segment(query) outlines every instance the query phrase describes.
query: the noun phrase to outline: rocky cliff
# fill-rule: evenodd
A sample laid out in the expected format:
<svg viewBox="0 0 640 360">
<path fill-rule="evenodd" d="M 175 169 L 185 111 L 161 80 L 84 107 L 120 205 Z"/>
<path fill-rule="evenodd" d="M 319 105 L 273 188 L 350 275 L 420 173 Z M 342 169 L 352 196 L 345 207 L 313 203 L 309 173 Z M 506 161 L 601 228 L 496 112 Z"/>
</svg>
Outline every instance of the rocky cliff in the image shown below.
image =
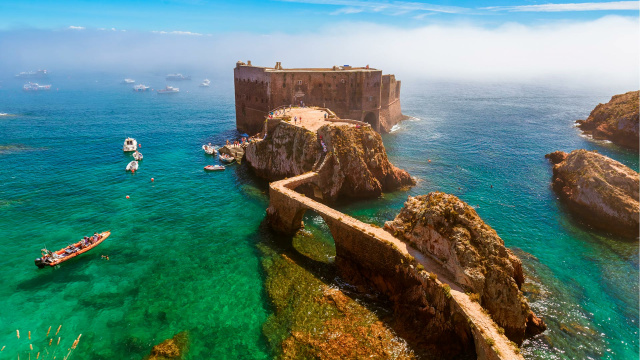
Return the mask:
<svg viewBox="0 0 640 360">
<path fill-rule="evenodd" d="M 358 128 L 346 125 L 326 125 L 318 129 L 317 133 L 283 122 L 274 129 L 265 140 L 250 144 L 246 151 L 246 160 L 258 176 L 271 180 L 277 180 L 298 175 L 315 169 L 322 175 L 315 193 L 325 201 L 334 201 L 340 197 L 361 198 L 378 196 L 384 191 L 392 191 L 405 186 L 415 185 L 415 182 L 406 171 L 396 168 L 389 161 L 380 135 L 368 127 Z M 326 153 L 324 150 L 321 141 L 325 143 Z"/>
<path fill-rule="evenodd" d="M 473 295 L 490 314 L 496 323 L 503 328 L 508 338 L 517 343 L 521 343 L 525 336 L 538 334 L 546 329 L 545 323 L 534 315 L 520 289 L 524 281 L 524 277 L 521 261 L 504 246 L 504 242 L 491 227 L 484 223 L 473 208 L 454 196 L 439 192 L 434 192 L 427 195 L 409 197 L 403 208 L 394 220 L 385 223 L 385 229 L 397 237 L 412 244 L 423 253 L 435 258 L 451 273 L 456 282 Z"/>
<path fill-rule="evenodd" d="M 638 237 L 639 219 L 639 176 L 637 172 L 614 160 L 598 153 L 585 150 L 575 150 L 569 154 L 558 152 L 545 155 L 554 163 L 553 172 L 553 188 L 560 197 L 569 207 L 573 212 L 587 223 L 597 228 L 606 230 L 623 236 Z"/>
<path fill-rule="evenodd" d="M 609 140 L 621 146 L 633 149 L 638 150 L 639 146 L 639 99 L 640 91 L 632 91 L 627 93 L 613 96 L 608 103 L 597 105 L 586 120 L 577 120 L 578 125 L 586 134 L 590 134 L 596 139 L 604 139 Z"/>
</svg>

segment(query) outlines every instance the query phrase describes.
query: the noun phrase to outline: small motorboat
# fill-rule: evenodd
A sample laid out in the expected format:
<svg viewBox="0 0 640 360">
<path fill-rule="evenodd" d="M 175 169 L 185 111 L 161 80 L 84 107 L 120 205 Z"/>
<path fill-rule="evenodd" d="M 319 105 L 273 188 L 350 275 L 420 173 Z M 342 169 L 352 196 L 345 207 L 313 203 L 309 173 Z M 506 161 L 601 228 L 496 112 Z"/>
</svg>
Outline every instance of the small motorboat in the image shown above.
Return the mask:
<svg viewBox="0 0 640 360">
<path fill-rule="evenodd" d="M 210 87 L 210 80 L 208 79 L 204 79 L 202 83 L 198 86 L 203 87 Z"/>
<path fill-rule="evenodd" d="M 148 91 L 150 87 L 143 84 L 138 84 L 133 87 L 133 91 L 138 92 L 144 92 Z"/>
<path fill-rule="evenodd" d="M 168 94 L 177 93 L 179 92 L 179 88 L 170 86 L 166 86 L 165 89 L 163 89 L 157 90 L 157 93 L 160 94 Z"/>
<path fill-rule="evenodd" d="M 131 161 L 126 167 L 126 171 L 131 171 L 132 173 L 138 170 L 139 165 L 138 162 L 138 161 L 133 160 L 135 161 Z"/>
<path fill-rule="evenodd" d="M 136 150 L 132 155 L 135 160 L 137 161 L 141 161 L 143 159 L 143 155 L 138 151 Z"/>
<path fill-rule="evenodd" d="M 122 82 L 122 84 L 131 84 L 135 83 L 135 80 L 129 78 L 125 78 Z"/>
<path fill-rule="evenodd" d="M 217 149 L 213 146 L 210 144 L 206 145 L 203 145 L 202 148 L 205 152 L 205 153 L 210 155 L 214 155 L 217 153 Z"/>
<path fill-rule="evenodd" d="M 35 265 L 39 268 L 43 268 L 46 266 L 55 266 L 70 259 L 88 251 L 94 248 L 110 236 L 110 231 L 99 233 L 98 235 L 87 240 L 82 240 L 76 243 L 70 245 L 60 250 L 53 252 L 46 249 L 41 249 L 42 257 L 35 259 Z"/>
<path fill-rule="evenodd" d="M 206 171 L 216 171 L 225 170 L 225 166 L 221 165 L 208 165 L 204 167 L 205 172 Z"/>
<path fill-rule="evenodd" d="M 127 138 L 124 143 L 123 147 L 123 151 L 125 152 L 129 152 L 136 151 L 137 149 L 137 141 L 133 138 Z"/>
<path fill-rule="evenodd" d="M 235 159 L 235 158 L 226 154 L 220 154 L 219 157 L 221 161 L 226 163 L 230 163 L 236 160 Z"/>
</svg>

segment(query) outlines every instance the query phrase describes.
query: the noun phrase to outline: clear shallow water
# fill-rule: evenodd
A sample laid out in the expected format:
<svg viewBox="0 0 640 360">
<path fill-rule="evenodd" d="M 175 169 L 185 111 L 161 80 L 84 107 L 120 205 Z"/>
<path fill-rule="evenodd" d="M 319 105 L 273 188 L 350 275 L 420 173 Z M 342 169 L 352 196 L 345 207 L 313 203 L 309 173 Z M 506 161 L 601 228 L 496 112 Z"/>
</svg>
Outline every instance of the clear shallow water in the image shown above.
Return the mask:
<svg viewBox="0 0 640 360">
<path fill-rule="evenodd" d="M 260 226 L 267 204 L 265 183 L 254 178 L 244 166 L 233 165 L 226 172 L 204 173 L 201 168 L 216 161 L 205 156 L 200 146 L 207 142 L 221 143 L 235 136 L 232 84 L 226 78 L 209 89 L 197 88 L 198 81 L 177 83 L 182 93 L 168 96 L 132 92 L 115 77 L 97 76 L 79 79 L 51 77 L 54 91 L 46 93 L 23 93 L 19 81 L 6 80 L 0 90 L 0 112 L 17 115 L 0 117 L 0 247 L 7 255 L 1 265 L 0 345 L 14 352 L 29 346 L 15 337 L 15 329 L 44 333 L 49 325 L 62 325 L 68 339 L 84 334 L 74 357 L 140 359 L 152 345 L 182 330 L 190 330 L 192 342 L 190 358 L 264 359 L 272 356 L 260 328 L 272 311 L 263 289 L 264 278 L 256 245 L 271 236 Z M 596 90 L 579 92 L 533 86 L 426 83 L 403 83 L 403 111 L 416 119 L 402 123 L 395 132 L 384 137 L 391 161 L 422 180 L 410 191 L 387 194 L 380 199 L 339 206 L 343 210 L 365 220 L 380 223 L 393 218 L 408 196 L 438 190 L 453 193 L 477 208 L 479 215 L 503 237 L 507 246 L 527 252 L 521 255 L 537 286 L 528 294 L 537 313 L 545 316 L 551 330 L 526 344 L 525 353 L 534 358 L 593 358 L 634 359 L 638 357 L 638 243 L 593 234 L 569 217 L 550 189 L 551 167 L 543 155 L 554 150 L 595 149 L 638 170 L 638 155 L 580 137 L 572 121 L 586 117 L 595 104 L 608 101 L 612 93 Z M 113 235 L 97 249 L 54 269 L 38 270 L 32 263 L 43 243 L 55 250 L 86 234 L 110 229 Z M 123 171 L 130 158 L 120 151 L 126 136 L 137 137 L 145 158 L 135 176 Z M 150 75 L 144 81 L 156 88 L 165 84 L 163 77 Z M 104 254 L 111 256 L 109 262 L 99 257 Z"/>
</svg>

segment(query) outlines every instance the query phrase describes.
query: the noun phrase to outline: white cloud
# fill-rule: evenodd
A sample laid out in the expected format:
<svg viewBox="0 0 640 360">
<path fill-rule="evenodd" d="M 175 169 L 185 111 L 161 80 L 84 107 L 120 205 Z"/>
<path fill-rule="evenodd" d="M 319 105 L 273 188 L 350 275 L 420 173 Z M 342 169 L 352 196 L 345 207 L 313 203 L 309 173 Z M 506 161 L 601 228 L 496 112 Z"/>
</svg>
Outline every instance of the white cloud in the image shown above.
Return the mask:
<svg viewBox="0 0 640 360">
<path fill-rule="evenodd" d="M 152 31 L 152 33 L 159 34 L 163 34 L 182 35 L 201 36 L 204 34 L 194 32 L 184 31 Z"/>
<path fill-rule="evenodd" d="M 343 7 L 345 8 L 341 8 L 331 13 L 331 15 L 351 14 L 360 13 L 364 11 L 365 10 L 361 8 L 347 7 Z"/>
<path fill-rule="evenodd" d="M 373 1 L 351 0 L 280 0 L 278 1 L 335 6 L 343 6 L 352 9 L 360 9 L 361 11 L 380 12 L 389 12 L 393 15 L 403 14 L 415 11 L 429 11 L 447 13 L 460 13 L 469 9 L 455 6 L 446 6 L 417 2 L 395 1 Z M 348 14 L 354 12 L 347 12 L 338 10 L 336 13 Z"/>
<path fill-rule="evenodd" d="M 640 11 L 640 1 L 615 1 L 617 2 L 583 3 L 546 4 L 534 5 L 504 6 L 486 7 L 481 9 L 488 10 L 518 12 L 555 12 L 578 11 L 598 11 L 631 10 Z"/>
<path fill-rule="evenodd" d="M 278 60 L 286 67 L 324 67 L 343 64 L 370 65 L 396 75 L 407 84 L 419 78 L 467 81 L 510 81 L 514 82 L 543 81 L 549 84 L 576 84 L 618 86 L 625 89 L 638 89 L 640 55 L 638 30 L 640 19 L 634 16 L 607 16 L 596 20 L 569 22 L 561 21 L 539 25 L 506 24 L 495 29 L 467 23 L 442 25 L 434 24 L 412 29 L 361 23 L 332 24 L 306 33 L 286 34 L 276 32 L 267 34 L 231 33 L 196 36 L 186 31 L 129 32 L 95 31 L 76 32 L 72 38 L 68 32 L 41 31 L 36 34 L 28 31 L 0 31 L 0 42 L 11 57 L 0 57 L 0 69 L 8 70 L 42 66 L 42 59 L 46 59 L 48 68 L 86 69 L 91 63 L 91 70 L 113 70 L 138 69 L 142 71 L 175 71 L 185 69 L 204 69 L 208 73 L 228 77 L 238 59 L 250 60 L 257 66 L 273 66 Z"/>
<path fill-rule="evenodd" d="M 69 26 L 68 29 L 73 30 L 85 30 L 85 27 L 79 26 Z"/>
</svg>

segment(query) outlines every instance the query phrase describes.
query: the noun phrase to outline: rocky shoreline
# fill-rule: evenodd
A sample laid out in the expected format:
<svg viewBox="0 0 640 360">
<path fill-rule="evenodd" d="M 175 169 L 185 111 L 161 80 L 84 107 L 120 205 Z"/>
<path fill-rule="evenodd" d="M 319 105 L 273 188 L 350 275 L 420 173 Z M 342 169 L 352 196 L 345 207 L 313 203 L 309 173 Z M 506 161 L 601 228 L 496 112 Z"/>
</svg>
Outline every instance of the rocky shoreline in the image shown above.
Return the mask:
<svg viewBox="0 0 640 360">
<path fill-rule="evenodd" d="M 578 127 L 586 134 L 590 135 L 595 139 L 605 139 L 623 147 L 638 151 L 639 147 L 639 101 L 640 91 L 633 91 L 622 94 L 613 96 L 608 103 L 597 105 L 586 120 L 577 120 Z"/>
<path fill-rule="evenodd" d="M 639 234 L 639 177 L 637 172 L 618 162 L 594 151 L 576 150 L 568 154 L 560 151 L 545 155 L 554 165 L 552 184 L 554 190 L 559 197 L 578 218 L 593 227 L 613 233 L 620 236 L 637 238 Z"/>
<path fill-rule="evenodd" d="M 435 258 L 471 296 L 476 301 L 491 314 L 494 321 L 502 328 L 509 339 L 519 344 L 527 337 L 537 335 L 546 329 L 545 323 L 532 312 L 521 290 L 525 280 L 521 260 L 505 247 L 503 241 L 492 228 L 482 221 L 473 208 L 453 195 L 433 191 L 427 195 L 409 197 L 401 211 L 394 220 L 385 223 L 385 229 L 396 237 L 415 246 L 418 250 Z"/>
<path fill-rule="evenodd" d="M 333 202 L 340 198 L 370 198 L 380 196 L 383 192 L 392 191 L 405 187 L 415 185 L 415 181 L 407 172 L 392 165 L 389 161 L 380 135 L 369 127 L 356 127 L 348 125 L 323 125 L 316 133 L 281 121 L 264 140 L 250 144 L 246 150 L 246 159 L 255 174 L 270 181 L 278 180 L 299 175 L 316 169 L 321 175 L 321 187 L 314 189 L 302 189 L 310 194 L 314 194 L 325 202 Z"/>
</svg>

